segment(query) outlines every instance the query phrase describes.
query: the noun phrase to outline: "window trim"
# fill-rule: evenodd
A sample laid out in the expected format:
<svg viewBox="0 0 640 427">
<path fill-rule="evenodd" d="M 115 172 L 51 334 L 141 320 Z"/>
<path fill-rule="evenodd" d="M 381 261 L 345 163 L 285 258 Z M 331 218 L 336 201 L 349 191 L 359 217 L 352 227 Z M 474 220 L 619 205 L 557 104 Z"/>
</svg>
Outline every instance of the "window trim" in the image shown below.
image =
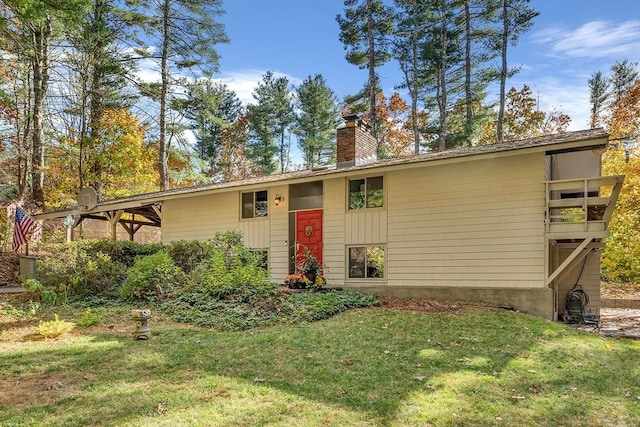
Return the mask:
<svg viewBox="0 0 640 427">
<path fill-rule="evenodd" d="M 386 244 L 378 243 L 374 243 L 370 244 L 354 244 L 346 245 L 345 254 L 345 281 L 350 282 L 360 281 L 373 282 L 386 282 L 388 273 L 387 266 L 387 249 Z M 383 266 L 383 277 L 367 277 L 367 272 L 366 267 L 367 263 L 366 254 L 366 249 L 373 247 L 382 247 L 384 255 Z M 350 250 L 353 248 L 365 248 L 365 277 L 350 277 Z"/>
<path fill-rule="evenodd" d="M 244 221 L 257 220 L 263 220 L 269 218 L 269 190 L 265 189 L 260 190 L 246 191 L 240 191 L 239 201 L 240 207 L 240 220 Z M 256 201 L 257 193 L 266 192 L 266 215 L 262 216 L 256 216 Z M 244 217 L 244 204 L 243 199 L 245 194 L 253 194 L 252 207 L 252 217 Z"/>
<path fill-rule="evenodd" d="M 356 177 L 348 177 L 346 180 L 346 212 L 358 212 L 376 210 L 384 210 L 386 207 L 386 174 L 374 174 L 376 175 L 371 175 Z M 375 207 L 367 207 L 367 181 L 373 178 L 382 178 L 382 205 Z M 357 208 L 351 208 L 351 182 L 359 180 L 364 180 L 365 191 L 364 192 L 364 206 Z"/>
</svg>

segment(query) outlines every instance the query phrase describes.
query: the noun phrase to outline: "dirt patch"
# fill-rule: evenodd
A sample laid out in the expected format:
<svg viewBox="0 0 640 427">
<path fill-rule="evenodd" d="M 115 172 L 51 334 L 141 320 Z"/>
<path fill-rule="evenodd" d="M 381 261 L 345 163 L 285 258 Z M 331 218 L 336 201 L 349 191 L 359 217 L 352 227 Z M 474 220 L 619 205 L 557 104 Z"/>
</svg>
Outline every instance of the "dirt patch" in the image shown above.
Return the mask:
<svg viewBox="0 0 640 427">
<path fill-rule="evenodd" d="M 9 286 L 11 287 L 20 285 L 17 275 L 19 271 L 19 260 L 18 255 L 14 253 L 5 252 L 0 254 L 0 286 Z"/>
<path fill-rule="evenodd" d="M 75 372 L 66 373 L 61 372 L 52 374 L 36 373 L 30 373 L 22 374 L 11 380 L 0 380 L 0 390 L 5 391 L 0 394 L 0 406 L 19 408 L 25 408 L 36 405 L 48 405 L 62 398 L 76 395 L 81 387 L 86 383 L 91 381 L 96 376 Z"/>
<path fill-rule="evenodd" d="M 619 299 L 640 300 L 640 283 L 632 283 L 610 282 L 601 282 L 601 298 L 606 299 Z"/>
<path fill-rule="evenodd" d="M 391 297 L 379 297 L 380 306 L 384 308 L 404 310 L 416 312 L 434 313 L 447 312 L 453 312 L 460 311 L 463 306 L 459 304 L 423 299 L 410 299 Z"/>
</svg>

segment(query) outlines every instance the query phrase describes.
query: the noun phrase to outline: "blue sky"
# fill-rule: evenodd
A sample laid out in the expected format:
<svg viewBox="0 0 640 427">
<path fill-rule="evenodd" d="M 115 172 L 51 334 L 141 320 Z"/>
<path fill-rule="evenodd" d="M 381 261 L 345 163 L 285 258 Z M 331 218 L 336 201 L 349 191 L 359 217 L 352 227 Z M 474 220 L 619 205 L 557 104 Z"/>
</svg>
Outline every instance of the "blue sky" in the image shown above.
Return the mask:
<svg viewBox="0 0 640 427">
<path fill-rule="evenodd" d="M 508 87 L 514 86 L 519 89 L 526 83 L 539 98 L 541 109 L 545 111 L 560 110 L 572 117 L 571 130 L 588 128 L 589 104 L 588 80 L 594 72 L 601 71 L 608 75 L 610 66 L 617 60 L 628 59 L 633 62 L 640 62 L 640 0 L 532 0 L 529 5 L 540 12 L 531 31 L 522 36 L 516 47 L 510 47 L 509 66 L 520 66 L 522 71 L 507 82 Z M 366 80 L 366 72 L 346 62 L 343 47 L 338 38 L 339 28 L 334 18 L 344 10 L 343 0 L 224 0 L 225 14 L 220 19 L 225 25 L 231 44 L 216 46 L 221 56 L 219 77 L 245 102 L 252 102 L 251 92 L 266 70 L 287 76 L 292 84 L 298 84 L 309 75 L 322 74 L 339 99 L 360 89 Z M 401 79 L 396 64 L 391 63 L 380 70 L 381 85 L 386 96 L 390 96 Z"/>
</svg>

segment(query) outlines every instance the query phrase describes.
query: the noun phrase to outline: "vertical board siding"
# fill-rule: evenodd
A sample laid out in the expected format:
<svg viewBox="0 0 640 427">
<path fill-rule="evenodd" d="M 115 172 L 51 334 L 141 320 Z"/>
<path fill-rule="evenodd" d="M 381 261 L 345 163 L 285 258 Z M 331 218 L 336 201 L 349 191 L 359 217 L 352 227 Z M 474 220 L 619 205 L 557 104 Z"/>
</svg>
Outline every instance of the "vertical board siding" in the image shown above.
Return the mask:
<svg viewBox="0 0 640 427">
<path fill-rule="evenodd" d="M 387 275 L 389 285 L 412 286 L 518 287 L 542 287 L 544 280 L 544 195 L 545 163 L 544 154 L 535 154 L 396 171 L 387 173 L 387 210 L 388 214 Z"/>
<path fill-rule="evenodd" d="M 288 259 L 289 255 L 288 250 L 289 245 L 288 238 L 288 217 L 289 203 L 287 185 L 270 188 L 269 213 L 270 220 L 269 241 L 267 246 L 269 250 L 269 266 L 271 270 L 271 280 L 278 283 L 282 283 L 284 278 L 288 273 Z M 284 200 L 280 205 L 276 207 L 273 202 L 276 193 L 284 195 Z"/>
<path fill-rule="evenodd" d="M 341 178 L 325 180 L 323 184 L 324 193 L 323 216 L 324 227 L 323 246 L 324 250 L 323 253 L 325 269 L 325 276 L 328 283 L 332 286 L 340 286 L 344 285 L 346 256 L 345 252 L 346 232 L 348 215 L 345 216 L 346 204 L 346 185 L 345 180 Z"/>
<path fill-rule="evenodd" d="M 565 313 L 565 307 L 566 297 L 576 284 L 580 285 L 589 297 L 589 305 L 585 311 L 595 314 L 600 314 L 600 281 L 601 277 L 600 264 L 600 251 L 591 251 L 587 256 L 584 261 L 580 262 L 577 266 L 567 273 L 558 284 L 558 310 L 559 314 Z M 556 249 L 557 263 L 554 267 L 561 264 L 573 251 L 573 248 L 562 247 Z M 575 247 L 579 246 L 576 243 Z"/>
</svg>

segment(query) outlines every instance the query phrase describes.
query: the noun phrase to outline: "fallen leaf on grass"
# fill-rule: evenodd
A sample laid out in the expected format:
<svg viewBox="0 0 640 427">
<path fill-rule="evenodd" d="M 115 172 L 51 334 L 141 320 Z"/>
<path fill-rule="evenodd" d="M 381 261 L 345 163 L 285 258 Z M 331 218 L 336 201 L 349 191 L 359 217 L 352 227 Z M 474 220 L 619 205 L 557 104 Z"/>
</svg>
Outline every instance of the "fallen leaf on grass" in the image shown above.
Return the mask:
<svg viewBox="0 0 640 427">
<path fill-rule="evenodd" d="M 515 401 L 520 402 L 525 400 L 525 398 L 524 396 L 520 396 L 514 395 L 515 396 L 511 396 L 511 399 Z"/>
<path fill-rule="evenodd" d="M 161 402 L 160 404 L 159 402 L 156 408 L 156 412 L 160 415 L 166 414 L 165 413 L 169 410 L 164 406 L 165 404 Z"/>
<path fill-rule="evenodd" d="M 255 377 L 253 381 L 256 383 L 261 383 L 266 381 L 266 379 L 261 377 Z"/>
<path fill-rule="evenodd" d="M 424 381 L 426 377 L 427 376 L 416 376 L 412 379 L 419 381 Z"/>
<path fill-rule="evenodd" d="M 345 360 L 344 363 L 345 366 L 349 366 L 353 365 L 353 362 L 349 360 Z"/>
</svg>

